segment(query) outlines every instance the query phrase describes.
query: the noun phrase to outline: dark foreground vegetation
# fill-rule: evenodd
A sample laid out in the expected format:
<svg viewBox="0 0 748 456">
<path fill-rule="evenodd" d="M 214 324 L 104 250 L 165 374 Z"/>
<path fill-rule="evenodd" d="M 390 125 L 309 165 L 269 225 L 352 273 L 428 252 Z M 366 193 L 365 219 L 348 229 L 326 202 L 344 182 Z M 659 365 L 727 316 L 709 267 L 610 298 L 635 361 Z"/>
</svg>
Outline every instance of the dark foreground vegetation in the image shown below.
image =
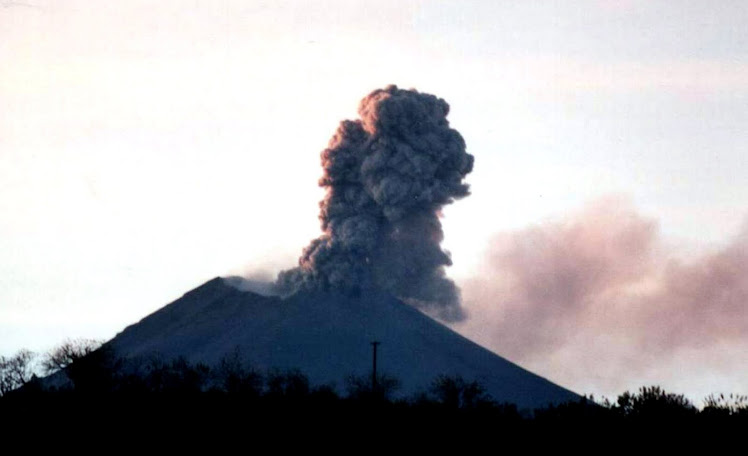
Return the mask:
<svg viewBox="0 0 748 456">
<path fill-rule="evenodd" d="M 435 378 L 428 390 L 409 398 L 397 398 L 398 380 L 381 374 L 376 378 L 351 376 L 339 385 L 314 385 L 299 371 L 278 371 L 260 372 L 245 365 L 238 353 L 228 355 L 216 367 L 190 363 L 183 359 L 166 361 L 156 358 L 120 360 L 107 345 L 97 348 L 92 342 L 66 342 L 41 360 L 44 378 L 35 375 L 31 366 L 34 355 L 24 351 L 11 358 L 0 358 L 0 418 L 3 429 L 13 424 L 34 423 L 35 427 L 125 429 L 129 432 L 161 433 L 171 429 L 208 435 L 238 432 L 248 435 L 270 428 L 283 429 L 321 428 L 363 432 L 384 427 L 396 433 L 448 430 L 449 435 L 471 435 L 525 431 L 554 430 L 647 429 L 662 431 L 669 428 L 690 429 L 716 428 L 723 430 L 748 428 L 748 398 L 744 396 L 709 396 L 700 410 L 683 396 L 666 392 L 657 386 L 643 387 L 633 393 L 625 392 L 615 400 L 596 401 L 591 397 L 534 410 L 518 410 L 515 405 L 498 403 L 485 393 L 479 383 L 456 377 Z"/>
</svg>

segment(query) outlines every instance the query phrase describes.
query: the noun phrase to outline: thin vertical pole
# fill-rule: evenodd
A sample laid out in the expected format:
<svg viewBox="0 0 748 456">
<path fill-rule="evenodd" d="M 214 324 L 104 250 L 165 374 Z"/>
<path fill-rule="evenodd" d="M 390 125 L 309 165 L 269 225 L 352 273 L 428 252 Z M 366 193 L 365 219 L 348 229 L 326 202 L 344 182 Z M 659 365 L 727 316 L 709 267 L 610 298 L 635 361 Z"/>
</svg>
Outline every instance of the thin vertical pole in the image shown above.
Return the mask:
<svg viewBox="0 0 748 456">
<path fill-rule="evenodd" d="M 376 394 L 377 388 L 377 346 L 381 343 L 377 341 L 372 341 L 371 344 L 373 348 L 373 358 L 372 381 L 372 393 Z"/>
</svg>

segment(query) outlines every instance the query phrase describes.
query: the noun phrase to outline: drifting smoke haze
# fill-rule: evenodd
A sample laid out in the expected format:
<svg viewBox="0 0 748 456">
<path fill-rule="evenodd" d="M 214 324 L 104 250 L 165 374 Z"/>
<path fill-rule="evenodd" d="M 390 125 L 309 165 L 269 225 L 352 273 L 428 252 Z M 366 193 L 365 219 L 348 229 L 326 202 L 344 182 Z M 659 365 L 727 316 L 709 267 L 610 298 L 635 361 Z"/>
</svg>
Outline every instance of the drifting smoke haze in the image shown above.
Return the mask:
<svg viewBox="0 0 748 456">
<path fill-rule="evenodd" d="M 465 141 L 456 130 L 450 128 L 446 118 L 450 107 L 443 99 L 413 90 L 403 90 L 393 85 L 371 93 L 360 102 L 359 109 L 360 120 L 343 121 L 321 156 L 324 174 L 319 183 L 326 191 L 326 197 L 320 204 L 320 218 L 323 234 L 304 249 L 298 267 L 279 273 L 278 287 L 285 295 L 301 290 L 333 290 L 354 294 L 373 289 L 383 290 L 444 319 L 454 321 L 463 318 L 459 289 L 445 274 L 445 267 L 451 264 L 450 255 L 439 246 L 444 236 L 439 218 L 443 206 L 469 194 L 468 185 L 462 181 L 473 168 L 473 156 L 465 152 Z"/>
<path fill-rule="evenodd" d="M 638 374 L 640 380 L 665 365 L 679 364 L 674 368 L 708 367 L 715 372 L 721 363 L 735 363 L 735 353 L 723 351 L 723 347 L 748 346 L 748 234 L 748 226 L 720 249 L 679 259 L 660 237 L 656 221 L 638 213 L 627 200 L 619 198 L 608 198 L 590 205 L 580 212 L 558 220 L 495 237 L 486 258 L 482 276 L 463 282 L 466 307 L 475 317 L 464 324 L 464 331 L 505 356 L 542 372 L 552 369 L 557 380 L 578 382 L 584 376 L 595 386 L 621 391 L 625 380 Z"/>
</svg>

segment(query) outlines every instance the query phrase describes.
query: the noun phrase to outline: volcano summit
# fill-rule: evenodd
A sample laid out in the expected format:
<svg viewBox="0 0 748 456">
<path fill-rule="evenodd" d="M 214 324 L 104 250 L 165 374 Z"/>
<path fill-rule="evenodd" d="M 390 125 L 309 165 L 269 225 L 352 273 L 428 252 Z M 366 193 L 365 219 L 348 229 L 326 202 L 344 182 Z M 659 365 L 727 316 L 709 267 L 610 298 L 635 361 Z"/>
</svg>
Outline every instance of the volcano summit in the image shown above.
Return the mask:
<svg viewBox="0 0 748 456">
<path fill-rule="evenodd" d="M 443 206 L 470 194 L 464 178 L 472 170 L 474 158 L 465 151 L 465 141 L 447 122 L 448 104 L 436 96 L 390 86 L 365 96 L 359 107 L 360 120 L 343 121 L 321 157 L 324 174 L 319 183 L 327 192 L 320 206 L 321 236 L 311 242 L 300 257 L 298 267 L 281 272 L 273 287 L 280 296 L 268 296 L 241 290 L 235 279 L 213 279 L 125 330 L 110 342 L 121 356 L 134 357 L 157 353 L 168 358 L 182 356 L 190 361 L 214 364 L 229 353 L 236 352 L 249 364 L 260 369 L 300 369 L 315 384 L 337 384 L 351 375 L 368 375 L 371 361 L 370 342 L 379 341 L 380 372 L 400 380 L 405 396 L 425 389 L 441 374 L 479 381 L 495 400 L 529 408 L 578 399 L 575 394 L 521 368 L 470 341 L 423 313 L 448 321 L 464 319 L 459 290 L 444 272 L 452 260 L 440 246 L 443 236 L 439 215 Z"/>
<path fill-rule="evenodd" d="M 130 358 L 145 357 L 157 354 L 167 360 L 182 356 L 190 361 L 216 365 L 226 355 L 238 353 L 244 362 L 258 369 L 299 369 L 315 384 L 332 384 L 339 389 L 349 375 L 368 376 L 371 372 L 371 341 L 379 340 L 378 371 L 401 382 L 399 393 L 406 396 L 427 389 L 438 375 L 459 375 L 468 380 L 477 380 L 496 401 L 516 403 L 520 408 L 532 408 L 578 399 L 577 395 L 517 366 L 463 337 L 409 305 L 385 293 L 374 293 L 355 298 L 337 293 L 302 292 L 285 299 L 242 291 L 232 285 L 232 279 L 216 278 L 189 292 L 179 299 L 124 330 L 109 343 L 119 355 Z"/>
</svg>

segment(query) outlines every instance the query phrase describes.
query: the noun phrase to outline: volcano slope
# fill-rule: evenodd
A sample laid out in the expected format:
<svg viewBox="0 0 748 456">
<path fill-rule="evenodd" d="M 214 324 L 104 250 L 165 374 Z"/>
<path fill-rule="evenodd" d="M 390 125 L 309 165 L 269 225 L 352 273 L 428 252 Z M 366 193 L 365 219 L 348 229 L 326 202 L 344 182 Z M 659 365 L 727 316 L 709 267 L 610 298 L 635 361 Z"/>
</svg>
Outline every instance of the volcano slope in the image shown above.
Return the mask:
<svg viewBox="0 0 748 456">
<path fill-rule="evenodd" d="M 214 365 L 227 355 L 239 353 L 243 361 L 257 369 L 298 369 L 310 378 L 311 383 L 333 385 L 340 389 L 347 377 L 371 375 L 372 341 L 379 341 L 377 372 L 398 379 L 401 385 L 397 395 L 407 396 L 427 389 L 438 375 L 459 376 L 470 381 L 477 380 L 496 401 L 516 404 L 521 409 L 530 409 L 578 399 L 578 395 L 520 367 L 467 339 L 409 305 L 387 294 L 374 294 L 354 298 L 338 294 L 300 293 L 285 299 L 238 290 L 222 278 L 214 278 L 122 331 L 108 343 L 122 358 L 136 358 L 156 355 L 164 359 L 183 357 L 190 361 Z"/>
</svg>

